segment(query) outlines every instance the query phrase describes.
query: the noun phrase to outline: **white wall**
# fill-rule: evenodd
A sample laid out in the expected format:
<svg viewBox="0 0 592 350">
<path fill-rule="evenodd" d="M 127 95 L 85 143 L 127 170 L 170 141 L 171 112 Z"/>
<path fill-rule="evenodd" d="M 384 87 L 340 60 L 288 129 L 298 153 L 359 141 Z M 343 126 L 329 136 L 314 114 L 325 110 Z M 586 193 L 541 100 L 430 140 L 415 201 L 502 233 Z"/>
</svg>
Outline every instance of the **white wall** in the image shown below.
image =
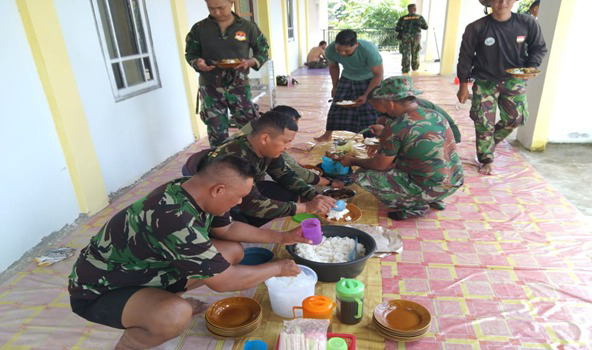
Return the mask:
<svg viewBox="0 0 592 350">
<path fill-rule="evenodd" d="M 298 0 L 293 0 L 293 16 L 294 34 L 293 39 L 288 39 L 288 46 L 289 68 L 290 73 L 299 68 L 299 47 L 298 43 L 300 39 L 300 35 L 306 35 L 304 31 L 300 28 L 298 16 Z M 304 11 L 301 12 L 304 13 Z"/>
<path fill-rule="evenodd" d="M 463 0 L 461 5 L 461 9 L 460 20 L 458 24 L 458 28 L 455 49 L 454 70 L 456 73 L 456 64 L 458 61 L 459 52 L 463 34 L 467 25 L 486 15 L 483 12 L 484 7 L 480 4 L 478 0 Z"/>
<path fill-rule="evenodd" d="M 182 149 L 193 141 L 188 108 L 185 95 L 170 3 L 157 0 L 146 0 L 146 5 L 159 74 L 162 87 L 140 95 L 116 102 L 113 96 L 107 70 L 101 49 L 90 1 L 55 0 L 55 2 L 77 83 L 105 182 L 108 191 L 113 192 L 132 183 L 145 173 Z"/>
<path fill-rule="evenodd" d="M 564 50 L 561 67 L 565 67 L 556 84 L 556 91 L 553 108 L 552 117 L 550 121 L 548 141 L 559 143 L 592 143 L 592 113 L 586 108 L 582 108 L 580 101 L 586 101 L 589 97 L 589 79 L 584 79 L 582 75 L 575 73 L 580 67 L 587 67 L 585 53 L 583 56 L 582 40 L 584 33 L 588 33 L 589 27 L 587 22 L 592 8 L 592 3 L 588 0 L 578 0 L 575 5 L 574 11 Z M 550 9 L 547 4 L 542 3 L 539 14 L 539 19 L 544 27 L 547 18 L 554 15 L 545 12 L 546 9 Z M 584 71 L 589 71 L 585 68 Z"/>
<path fill-rule="evenodd" d="M 2 107 L 0 134 L 0 172 L 2 176 L 0 183 L 0 192 L 3 196 L 0 205 L 0 271 L 5 269 L 29 249 L 39 243 L 41 238 L 71 222 L 78 216 L 79 210 L 72 185 L 71 180 L 44 92 L 41 85 L 15 1 L 0 1 L 0 9 L 3 19 L 0 23 L 0 33 L 11 35 L 0 35 L 0 75 L 2 79 L 0 86 L 0 103 Z"/>
<path fill-rule="evenodd" d="M 270 24 L 272 35 L 270 46 L 272 46 L 274 54 L 273 58 L 275 75 L 286 75 L 289 73 L 286 69 L 285 51 L 284 40 L 284 28 L 283 19 L 282 2 L 283 0 L 276 0 L 274 1 L 269 1 L 270 7 L 270 18 L 271 22 Z"/>
<path fill-rule="evenodd" d="M 442 48 L 446 10 L 446 1 L 436 0 L 424 0 L 424 16 L 428 22 L 429 27 L 427 31 L 422 31 L 422 36 L 424 36 L 426 40 L 425 49 L 425 61 L 431 61 L 439 58 L 441 59 Z"/>
</svg>

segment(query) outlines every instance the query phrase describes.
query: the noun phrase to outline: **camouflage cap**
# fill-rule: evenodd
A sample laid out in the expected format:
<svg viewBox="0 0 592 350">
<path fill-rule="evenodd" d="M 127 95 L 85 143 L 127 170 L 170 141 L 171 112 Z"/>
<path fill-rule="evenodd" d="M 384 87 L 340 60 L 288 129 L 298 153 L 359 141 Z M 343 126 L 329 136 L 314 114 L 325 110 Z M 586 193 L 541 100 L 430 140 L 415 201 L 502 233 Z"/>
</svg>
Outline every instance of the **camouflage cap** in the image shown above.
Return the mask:
<svg viewBox="0 0 592 350">
<path fill-rule="evenodd" d="M 379 99 L 394 100 L 399 100 L 411 96 L 421 95 L 422 91 L 412 89 L 412 81 L 411 77 L 403 76 L 399 76 L 397 77 L 390 77 L 382 81 L 380 85 L 372 91 L 371 98 Z"/>
</svg>

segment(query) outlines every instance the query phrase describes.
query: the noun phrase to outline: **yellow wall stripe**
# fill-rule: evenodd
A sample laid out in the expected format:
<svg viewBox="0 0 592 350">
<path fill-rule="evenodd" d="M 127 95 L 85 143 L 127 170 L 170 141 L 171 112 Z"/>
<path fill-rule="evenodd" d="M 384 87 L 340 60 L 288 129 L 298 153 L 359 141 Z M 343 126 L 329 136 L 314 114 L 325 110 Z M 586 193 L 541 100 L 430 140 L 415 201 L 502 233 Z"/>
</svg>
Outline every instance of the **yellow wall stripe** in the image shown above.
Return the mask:
<svg viewBox="0 0 592 350">
<path fill-rule="evenodd" d="M 199 139 L 207 135 L 207 129 L 205 125 L 201 120 L 196 113 L 198 86 L 197 74 L 193 68 L 188 65 L 185 59 L 185 38 L 190 29 L 187 18 L 186 9 L 186 0 L 172 0 L 171 5 L 179 56 L 181 63 L 183 80 L 185 88 L 187 101 L 189 110 L 189 117 L 191 122 L 193 134 L 195 139 Z"/>
<path fill-rule="evenodd" d="M 273 59 L 273 47 L 272 43 L 273 43 L 271 30 L 270 13 L 270 7 L 269 0 L 258 0 L 257 5 L 258 21 L 258 25 L 260 29 L 267 39 L 270 47 L 269 54 L 269 59 Z"/>
<path fill-rule="evenodd" d="M 552 50 L 549 50 L 549 59 L 544 78 L 544 83 L 532 138 L 531 146 L 525 145 L 530 151 L 544 151 L 548 140 L 549 128 L 549 124 L 552 116 L 553 108 L 555 101 L 554 97 L 555 93 L 558 88 L 558 80 L 564 66 L 563 63 L 565 60 L 563 54 L 572 20 L 576 0 L 562 0 L 558 14 L 552 42 Z"/>
<path fill-rule="evenodd" d="M 458 28 L 460 20 L 461 4 L 461 0 L 448 0 L 446 15 L 442 53 L 441 66 L 441 75 L 450 75 L 454 73 L 455 61 L 456 39 L 459 28 Z"/>
<path fill-rule="evenodd" d="M 71 64 L 69 59 L 66 45 L 62 32 L 58 16 L 53 1 L 26 0 L 17 0 L 17 5 L 42 86 L 47 99 L 57 133 L 64 155 L 77 199 L 81 212 L 93 214 L 105 207 L 108 203 L 108 198 L 98 159 L 87 123 L 86 117 Z"/>
</svg>

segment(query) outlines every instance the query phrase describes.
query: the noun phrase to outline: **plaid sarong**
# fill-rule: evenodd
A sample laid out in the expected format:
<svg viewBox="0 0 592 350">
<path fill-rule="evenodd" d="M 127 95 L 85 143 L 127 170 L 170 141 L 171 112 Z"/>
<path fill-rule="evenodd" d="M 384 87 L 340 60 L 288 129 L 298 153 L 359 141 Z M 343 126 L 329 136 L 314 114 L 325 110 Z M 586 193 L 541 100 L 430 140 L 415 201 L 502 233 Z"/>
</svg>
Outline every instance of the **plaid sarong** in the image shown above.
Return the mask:
<svg viewBox="0 0 592 350">
<path fill-rule="evenodd" d="M 326 130 L 342 130 L 354 132 L 358 132 L 363 129 L 371 125 L 375 124 L 378 114 L 376 110 L 368 103 L 356 108 L 345 108 L 337 106 L 334 102 L 345 100 L 355 100 L 361 96 L 367 89 L 371 79 L 360 81 L 356 81 L 341 77 L 338 83 L 334 100 L 329 111 L 326 126 Z"/>
</svg>

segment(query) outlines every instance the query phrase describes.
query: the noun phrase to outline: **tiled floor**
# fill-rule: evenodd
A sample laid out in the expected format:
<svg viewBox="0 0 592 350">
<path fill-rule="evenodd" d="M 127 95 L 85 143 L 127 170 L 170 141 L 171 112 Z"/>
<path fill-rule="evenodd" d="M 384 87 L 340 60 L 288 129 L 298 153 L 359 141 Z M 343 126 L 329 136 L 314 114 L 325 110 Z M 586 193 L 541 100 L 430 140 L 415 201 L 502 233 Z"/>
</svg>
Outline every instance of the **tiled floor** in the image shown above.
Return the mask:
<svg viewBox="0 0 592 350">
<path fill-rule="evenodd" d="M 367 322 L 358 327 L 335 326 L 338 331 L 356 333 L 360 350 L 372 349 L 590 349 L 592 342 L 592 254 L 592 233 L 577 210 L 538 173 L 507 143 L 501 143 L 496 152 L 496 175 L 483 177 L 476 172 L 473 128 L 465 110 L 457 110 L 455 100 L 455 87 L 447 77 L 414 76 L 415 87 L 424 91 L 424 96 L 448 110 L 459 124 L 464 139 L 459 148 L 466 176 L 465 186 L 447 200 L 447 209 L 416 220 L 394 222 L 386 217 L 386 207 L 364 194 L 356 199 L 363 210 L 362 223 L 383 225 L 396 231 L 405 241 L 402 255 L 370 260 L 362 279 L 369 285 L 366 303 L 365 321 L 370 320 L 372 308 L 382 299 L 409 299 L 420 303 L 431 311 L 433 318 L 429 333 L 420 341 L 400 344 L 382 339 Z M 38 268 L 32 264 L 0 287 L 0 347 L 10 349 L 102 349 L 111 348 L 121 332 L 88 323 L 69 311 L 66 283 L 73 259 L 45 268 Z M 301 128 L 290 152 L 304 163 L 318 163 L 323 144 L 311 153 L 305 151 L 313 137 L 322 133 L 331 84 L 329 76 L 298 75 L 299 86 L 279 89 L 278 102 L 296 107 L 303 116 Z M 179 176 L 181 166 L 189 154 L 205 146 L 202 140 L 166 164 L 61 242 L 79 250 L 110 216 L 163 182 Z M 202 318 L 198 316 L 182 336 L 163 345 L 160 349 L 232 349 L 234 343 L 209 337 Z M 252 336 L 264 339 L 272 346 L 281 320 L 267 312 L 265 324 Z M 269 306 L 265 288 L 242 292 L 260 300 L 265 308 Z M 224 296 L 202 289 L 193 294 L 211 302 Z M 329 284 L 322 284 L 317 290 L 330 296 L 335 288 Z M 272 226 L 277 229 L 291 226 L 289 220 L 276 220 Z M 370 281 L 380 275 L 377 282 Z"/>
</svg>

